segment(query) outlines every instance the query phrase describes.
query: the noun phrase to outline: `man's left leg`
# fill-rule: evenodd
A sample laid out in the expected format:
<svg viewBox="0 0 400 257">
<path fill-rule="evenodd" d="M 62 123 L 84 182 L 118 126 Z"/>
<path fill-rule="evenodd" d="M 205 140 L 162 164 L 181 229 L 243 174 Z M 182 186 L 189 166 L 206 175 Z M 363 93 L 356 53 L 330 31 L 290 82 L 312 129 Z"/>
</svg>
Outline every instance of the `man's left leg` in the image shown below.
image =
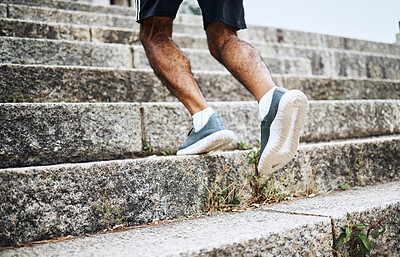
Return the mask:
<svg viewBox="0 0 400 257">
<path fill-rule="evenodd" d="M 237 37 L 237 29 L 224 23 L 219 21 L 215 21 L 206 25 L 206 31 L 208 43 L 211 54 L 231 72 L 233 76 L 241 82 L 255 97 L 259 103 L 260 116 L 261 122 L 261 147 L 258 167 L 260 172 L 264 174 L 271 173 L 287 164 L 293 157 L 297 151 L 302 124 L 306 115 L 307 103 L 307 98 L 300 90 L 289 90 L 282 88 L 277 88 L 266 65 L 257 50 Z"/>
</svg>

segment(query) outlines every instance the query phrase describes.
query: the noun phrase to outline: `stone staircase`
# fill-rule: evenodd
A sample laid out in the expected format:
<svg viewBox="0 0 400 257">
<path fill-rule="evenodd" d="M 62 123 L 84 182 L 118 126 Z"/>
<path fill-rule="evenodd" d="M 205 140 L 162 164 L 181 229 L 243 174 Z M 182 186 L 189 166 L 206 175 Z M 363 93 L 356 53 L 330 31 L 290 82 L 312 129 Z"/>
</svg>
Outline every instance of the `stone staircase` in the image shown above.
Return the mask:
<svg viewBox="0 0 400 257">
<path fill-rule="evenodd" d="M 156 256 L 183 255 L 206 256 L 258 255 L 273 256 L 329 256 L 335 254 L 332 245 L 346 222 L 348 212 L 353 219 L 367 223 L 375 221 L 389 210 L 385 223 L 387 231 L 375 241 L 380 248 L 374 250 L 379 256 L 398 256 L 400 252 L 400 173 L 400 46 L 318 34 L 255 26 L 239 33 L 260 51 L 270 68 L 278 85 L 303 90 L 310 99 L 308 114 L 302 134 L 299 152 L 292 162 L 277 172 L 274 186 L 286 194 L 305 197 L 300 200 L 233 213 L 193 219 L 203 212 L 207 189 L 217 182 L 245 186 L 248 176 L 254 173 L 254 165 L 248 163 L 248 150 L 238 150 L 234 143 L 224 151 L 194 156 L 170 156 L 184 140 L 190 125 L 190 114 L 161 84 L 152 72 L 138 39 L 138 26 L 134 20 L 134 8 L 112 6 L 108 7 L 79 2 L 55 0 L 0 0 L 0 217 L 0 246 L 4 247 L 68 236 L 79 237 L 73 240 L 12 249 L 2 249 L 1 256 L 66 256 L 119 255 Z M 203 93 L 236 134 L 238 141 L 254 144 L 260 133 L 256 101 L 218 62 L 210 58 L 200 17 L 179 15 L 174 26 L 174 39 L 191 60 L 194 75 Z M 139 228 L 113 233 L 89 236 L 119 223 Z M 360 188 L 340 192 L 335 190 L 341 185 Z M 250 195 L 247 186 L 243 191 L 244 199 Z"/>
</svg>

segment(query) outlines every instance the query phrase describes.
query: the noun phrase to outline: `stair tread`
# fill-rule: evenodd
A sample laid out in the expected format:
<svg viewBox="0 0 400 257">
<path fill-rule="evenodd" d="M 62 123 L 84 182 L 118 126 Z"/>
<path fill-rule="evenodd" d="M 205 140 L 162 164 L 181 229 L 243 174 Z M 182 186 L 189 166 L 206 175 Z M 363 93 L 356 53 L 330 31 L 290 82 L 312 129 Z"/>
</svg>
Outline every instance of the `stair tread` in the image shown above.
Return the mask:
<svg viewBox="0 0 400 257">
<path fill-rule="evenodd" d="M 397 228 L 392 222 L 396 222 L 396 210 L 400 205 L 400 181 L 386 184 L 333 193 L 321 196 L 275 205 L 262 211 L 258 210 L 232 214 L 225 214 L 132 229 L 121 232 L 99 235 L 50 244 L 45 244 L 11 250 L 3 251 L 4 256 L 37 254 L 45 256 L 49 255 L 93 255 L 112 256 L 116 254 L 134 254 L 140 256 L 177 256 L 186 255 L 190 256 L 207 255 L 215 253 L 235 255 L 265 253 L 270 256 L 300 252 L 304 253 L 312 247 L 321 255 L 331 254 L 333 224 L 344 223 L 348 212 L 350 216 L 359 218 L 357 214 L 363 214 L 363 220 L 376 220 L 376 214 L 388 210 L 392 211 L 388 217 L 387 231 L 395 232 Z M 385 243 L 394 246 L 398 238 Z"/>
<path fill-rule="evenodd" d="M 26 166 L 55 163 L 113 159 L 140 155 L 144 146 L 148 144 L 152 146 L 156 154 L 168 149 L 174 152 L 185 139 L 191 124 L 191 117 L 181 103 L 20 103 L 0 104 L 0 112 L 3 119 L 0 130 L 4 136 L 0 145 L 1 159 L 1 167 Z M 332 101 L 310 101 L 308 113 L 301 135 L 301 141 L 311 142 L 349 138 L 375 136 L 400 133 L 399 115 L 400 100 L 334 100 Z M 236 133 L 236 141 L 229 146 L 230 150 L 237 147 L 237 142 L 255 143 L 260 136 L 260 126 L 256 101 L 241 101 L 239 102 L 210 102 L 210 106 L 222 115 L 227 126 Z"/>
</svg>

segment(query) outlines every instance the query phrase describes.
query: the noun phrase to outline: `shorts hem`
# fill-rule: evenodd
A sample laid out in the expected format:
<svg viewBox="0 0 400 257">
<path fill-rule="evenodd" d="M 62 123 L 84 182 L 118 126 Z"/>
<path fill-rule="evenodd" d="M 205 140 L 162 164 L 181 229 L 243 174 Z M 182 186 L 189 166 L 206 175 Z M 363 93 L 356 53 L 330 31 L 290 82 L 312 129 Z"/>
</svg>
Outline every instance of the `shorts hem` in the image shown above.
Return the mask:
<svg viewBox="0 0 400 257">
<path fill-rule="evenodd" d="M 169 13 L 163 12 L 158 12 L 154 13 L 145 13 L 141 15 L 140 15 L 139 19 L 136 20 L 137 23 L 142 23 L 143 20 L 150 17 L 169 17 L 174 19 L 176 18 L 176 14 Z"/>
<path fill-rule="evenodd" d="M 205 31 L 207 25 L 212 22 L 219 21 L 224 23 L 229 26 L 236 28 L 237 30 L 246 29 L 247 27 L 246 22 L 244 21 L 230 20 L 223 17 L 218 17 L 210 19 L 207 19 L 207 22 L 204 16 L 203 19 L 203 27 Z"/>
</svg>

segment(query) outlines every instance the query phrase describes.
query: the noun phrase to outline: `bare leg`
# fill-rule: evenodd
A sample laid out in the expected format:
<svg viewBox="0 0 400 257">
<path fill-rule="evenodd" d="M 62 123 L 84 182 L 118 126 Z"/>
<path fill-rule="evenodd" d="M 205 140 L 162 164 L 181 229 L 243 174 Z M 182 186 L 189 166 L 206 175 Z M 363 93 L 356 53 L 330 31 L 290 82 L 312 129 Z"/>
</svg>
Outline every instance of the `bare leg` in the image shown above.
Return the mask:
<svg viewBox="0 0 400 257">
<path fill-rule="evenodd" d="M 272 88 L 275 86 L 269 71 L 266 65 L 261 57 L 259 52 L 251 46 L 238 38 L 237 35 L 236 29 L 218 21 L 207 25 L 206 30 L 209 49 L 212 55 L 231 72 L 234 77 L 239 80 L 242 84 L 248 88 L 258 101 Z"/>
<path fill-rule="evenodd" d="M 164 85 L 182 102 L 192 115 L 208 107 L 208 105 L 191 73 L 191 67 L 189 61 L 183 53 L 172 40 L 172 29 L 173 19 L 168 17 L 152 17 L 144 19 L 140 29 L 140 39 L 144 47 L 151 66 L 156 74 Z"/>
</svg>

